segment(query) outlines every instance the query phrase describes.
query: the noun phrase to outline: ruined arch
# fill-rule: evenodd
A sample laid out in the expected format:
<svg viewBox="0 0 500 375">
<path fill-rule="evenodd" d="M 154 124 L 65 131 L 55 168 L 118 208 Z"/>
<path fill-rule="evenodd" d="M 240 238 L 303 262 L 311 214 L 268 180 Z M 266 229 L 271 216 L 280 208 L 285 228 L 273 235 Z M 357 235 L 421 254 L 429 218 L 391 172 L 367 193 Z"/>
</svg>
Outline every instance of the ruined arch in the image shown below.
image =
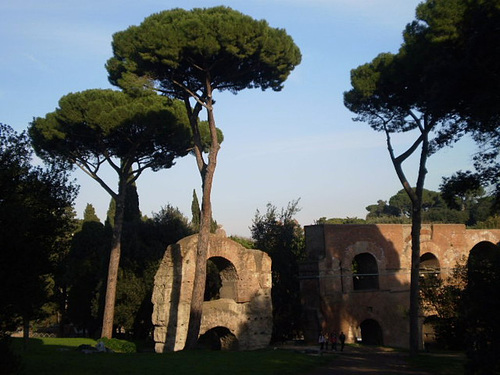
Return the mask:
<svg viewBox="0 0 500 375">
<path fill-rule="evenodd" d="M 370 253 L 366 252 L 367 253 L 361 253 L 355 256 L 352 263 L 353 283 L 353 290 L 370 290 L 379 289 L 379 273 L 377 261 L 374 256 Z"/>
<path fill-rule="evenodd" d="M 214 350 L 220 350 L 224 351 L 237 350 L 239 349 L 239 342 L 237 338 L 227 327 L 219 326 L 212 328 L 207 331 L 199 337 L 197 345 L 200 348 Z"/>
<path fill-rule="evenodd" d="M 208 258 L 220 277 L 220 285 L 217 289 L 217 297 L 203 303 L 200 336 L 212 330 L 206 337 L 224 337 L 223 348 L 230 336 L 223 328 L 228 330 L 237 340 L 239 349 L 245 350 L 263 348 L 269 344 L 272 332 L 271 267 L 271 258 L 260 250 L 247 249 L 224 236 L 211 234 L 208 247 Z M 153 304 L 152 322 L 154 326 L 155 352 L 182 350 L 186 340 L 195 270 L 195 261 L 198 236 L 193 235 L 183 239 L 172 245 L 168 246 L 155 277 L 152 300 Z"/>
<path fill-rule="evenodd" d="M 383 336 L 382 329 L 380 325 L 376 320 L 372 319 L 365 319 L 360 325 L 362 343 L 368 345 L 383 345 Z"/>
</svg>

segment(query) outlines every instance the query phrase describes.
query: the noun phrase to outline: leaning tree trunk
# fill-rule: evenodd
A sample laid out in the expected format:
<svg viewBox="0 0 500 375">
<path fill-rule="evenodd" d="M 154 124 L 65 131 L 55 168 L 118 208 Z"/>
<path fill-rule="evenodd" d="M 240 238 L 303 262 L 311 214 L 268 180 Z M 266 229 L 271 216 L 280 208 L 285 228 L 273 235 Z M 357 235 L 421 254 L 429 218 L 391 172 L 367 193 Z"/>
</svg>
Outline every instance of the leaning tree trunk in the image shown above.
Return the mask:
<svg viewBox="0 0 500 375">
<path fill-rule="evenodd" d="M 206 279 L 206 266 L 211 223 L 212 217 L 211 194 L 213 182 L 217 161 L 218 152 L 220 148 L 215 121 L 213 114 L 212 101 L 212 95 L 209 82 L 207 82 L 207 100 L 206 105 L 211 138 L 211 142 L 207 165 L 203 162 L 201 138 L 195 139 L 195 153 L 202 181 L 202 198 L 200 230 L 198 236 L 196 259 L 196 265 L 190 310 L 190 315 L 187 335 L 184 349 L 192 349 L 196 347 L 201 324 L 202 312 Z M 199 137 L 199 131 L 196 118 L 191 117 L 192 125 L 195 129 L 194 133 L 195 137 Z"/>
<path fill-rule="evenodd" d="M 119 192 L 115 199 L 116 208 L 115 212 L 110 256 L 108 270 L 104 311 L 103 318 L 101 337 L 112 338 L 117 285 L 119 265 L 121 254 L 121 239 L 123 224 L 125 198 L 126 190 L 124 181 L 120 181 Z"/>
</svg>

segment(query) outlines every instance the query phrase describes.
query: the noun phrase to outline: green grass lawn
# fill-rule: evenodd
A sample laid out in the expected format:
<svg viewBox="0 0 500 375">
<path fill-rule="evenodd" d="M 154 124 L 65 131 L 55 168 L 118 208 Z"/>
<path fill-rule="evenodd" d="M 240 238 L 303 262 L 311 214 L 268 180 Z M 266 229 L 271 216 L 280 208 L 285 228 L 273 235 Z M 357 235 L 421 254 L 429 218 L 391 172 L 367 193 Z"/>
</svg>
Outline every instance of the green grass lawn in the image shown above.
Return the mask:
<svg viewBox="0 0 500 375">
<path fill-rule="evenodd" d="M 335 355 L 320 356 L 303 354 L 292 350 L 273 349 L 250 351 L 232 352 L 197 350 L 161 354 L 147 353 L 124 354 L 118 353 L 103 353 L 85 354 L 77 350 L 78 346 L 84 344 L 95 346 L 97 341 L 90 339 L 77 339 L 51 338 L 37 339 L 30 339 L 27 351 L 22 351 L 22 339 L 13 339 L 14 350 L 21 355 L 24 367 L 20 375 L 43 374 L 59 375 L 104 374 L 108 375 L 116 374 L 120 375 L 145 374 L 149 375 L 162 374 L 185 375 L 201 374 L 206 375 L 226 373 L 241 374 L 277 375 L 281 374 L 294 375 L 310 373 L 313 369 L 335 359 Z M 464 355 L 459 353 L 433 352 L 435 353 L 424 353 L 415 358 L 408 359 L 411 366 L 434 374 L 447 375 L 463 374 Z"/>
<path fill-rule="evenodd" d="M 305 374 L 312 369 L 325 363 L 328 358 L 308 355 L 287 350 L 264 350 L 235 352 L 207 351 L 201 350 L 160 354 L 148 353 L 123 354 L 117 353 L 103 353 L 85 354 L 75 350 L 79 345 L 84 344 L 95 346 L 96 341 L 89 339 L 69 339 L 45 338 L 43 339 L 30 339 L 28 350 L 23 353 L 21 339 L 14 339 L 14 348 L 21 354 L 24 366 L 23 374 L 52 374 L 69 374 L 73 375 L 86 374 L 117 374 L 121 375 L 138 374 L 145 374 L 149 375 L 160 374 L 191 375 L 196 374 L 219 374 L 223 373 L 271 375 L 284 374 Z"/>
</svg>

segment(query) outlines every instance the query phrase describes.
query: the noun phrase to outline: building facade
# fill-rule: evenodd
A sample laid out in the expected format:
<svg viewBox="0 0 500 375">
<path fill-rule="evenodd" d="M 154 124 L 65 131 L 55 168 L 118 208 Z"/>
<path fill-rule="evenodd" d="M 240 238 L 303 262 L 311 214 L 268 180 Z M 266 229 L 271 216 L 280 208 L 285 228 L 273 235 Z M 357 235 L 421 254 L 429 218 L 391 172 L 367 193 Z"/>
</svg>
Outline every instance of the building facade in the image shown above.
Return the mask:
<svg viewBox="0 0 500 375">
<path fill-rule="evenodd" d="M 411 226 L 396 224 L 366 225 L 340 225 L 325 224 L 305 226 L 307 259 L 300 267 L 300 280 L 303 310 L 303 322 L 305 341 L 315 342 L 320 332 L 344 332 L 347 338 L 345 342 L 358 342 L 406 348 L 409 342 L 409 301 L 411 258 Z M 484 242 L 500 244 L 500 230 L 471 230 L 460 224 L 423 224 L 421 231 L 421 273 L 432 272 L 444 277 L 448 276 L 456 265 L 467 261 L 467 256 L 472 248 Z"/>
</svg>

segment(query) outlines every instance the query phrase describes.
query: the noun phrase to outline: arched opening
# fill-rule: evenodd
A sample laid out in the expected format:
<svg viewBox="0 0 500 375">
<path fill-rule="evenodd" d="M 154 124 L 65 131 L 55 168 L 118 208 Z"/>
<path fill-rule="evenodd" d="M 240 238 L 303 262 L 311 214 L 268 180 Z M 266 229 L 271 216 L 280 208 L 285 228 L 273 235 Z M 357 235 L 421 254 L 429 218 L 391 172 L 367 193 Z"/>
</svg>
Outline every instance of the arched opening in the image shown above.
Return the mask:
<svg viewBox="0 0 500 375">
<path fill-rule="evenodd" d="M 200 348 L 204 349 L 229 351 L 230 350 L 238 350 L 239 346 L 238 340 L 234 334 L 227 328 L 219 326 L 213 328 L 209 330 L 199 337 L 197 345 Z"/>
<path fill-rule="evenodd" d="M 383 345 L 383 337 L 382 330 L 378 322 L 372 319 L 367 319 L 362 322 L 360 326 L 361 332 L 361 343 L 368 345 Z"/>
<path fill-rule="evenodd" d="M 470 252 L 467 264 L 467 292 L 470 300 L 475 301 L 485 309 L 487 303 L 494 303 L 489 311 L 496 311 L 498 291 L 500 287 L 500 277 L 498 276 L 500 267 L 500 246 L 488 241 L 482 241 L 474 246 Z"/>
<path fill-rule="evenodd" d="M 500 248 L 500 244 L 496 245 L 494 243 L 487 241 L 483 241 L 476 244 L 471 250 L 469 254 L 469 258 L 468 263 L 477 262 L 490 261 L 496 257 Z"/>
<path fill-rule="evenodd" d="M 374 256 L 369 253 L 362 253 L 355 256 L 353 260 L 352 266 L 353 278 L 353 286 L 354 290 L 368 290 L 379 289 L 378 267 L 377 262 Z"/>
<path fill-rule="evenodd" d="M 420 258 L 420 266 L 419 271 L 420 277 L 436 277 L 434 278 L 440 277 L 440 266 L 439 261 L 435 255 L 429 252 L 423 254 Z"/>
<path fill-rule="evenodd" d="M 484 241 L 475 245 L 470 252 L 467 264 L 467 284 L 463 296 L 463 304 L 476 307 L 465 309 L 463 318 L 466 326 L 465 340 L 466 352 L 475 351 L 475 357 L 471 357 L 472 368 L 480 371 L 476 373 L 499 373 L 493 369 L 498 369 L 498 349 L 497 345 L 500 328 L 498 321 L 500 278 L 500 246 L 488 241 Z"/>
<path fill-rule="evenodd" d="M 207 270 L 205 291 L 204 298 L 205 301 L 217 300 L 222 298 L 237 299 L 237 283 L 238 277 L 235 266 L 228 260 L 222 257 L 212 257 L 207 260 Z"/>
<path fill-rule="evenodd" d="M 438 315 L 432 315 L 425 318 L 422 325 L 422 336 L 424 348 L 427 350 L 436 345 L 436 335 L 434 327 L 439 321 Z"/>
</svg>

